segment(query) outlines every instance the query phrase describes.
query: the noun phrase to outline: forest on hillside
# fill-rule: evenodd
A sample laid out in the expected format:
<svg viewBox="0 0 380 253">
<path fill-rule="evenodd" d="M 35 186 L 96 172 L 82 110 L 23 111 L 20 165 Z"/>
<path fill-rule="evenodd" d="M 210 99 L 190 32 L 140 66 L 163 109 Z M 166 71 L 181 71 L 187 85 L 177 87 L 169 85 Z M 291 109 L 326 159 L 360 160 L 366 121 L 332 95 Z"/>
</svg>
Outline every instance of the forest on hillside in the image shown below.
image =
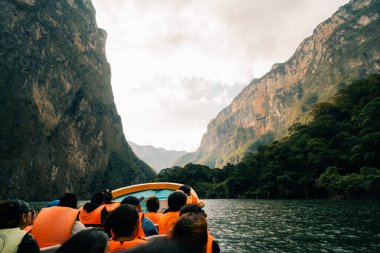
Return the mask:
<svg viewBox="0 0 380 253">
<path fill-rule="evenodd" d="M 279 141 L 275 141 L 268 145 L 260 146 L 255 153 L 246 153 L 242 161 L 236 165 L 228 164 L 222 168 L 210 168 L 206 166 L 190 163 L 182 167 L 177 166 L 163 170 L 156 176 L 155 181 L 168 181 L 182 183 L 192 186 L 201 198 L 326 198 L 341 199 L 364 198 L 380 198 L 380 74 L 369 75 L 366 79 L 355 81 L 348 85 L 342 85 L 337 94 L 328 102 L 316 104 L 312 110 L 313 120 L 306 124 L 296 124 L 289 128 L 289 136 Z"/>
</svg>

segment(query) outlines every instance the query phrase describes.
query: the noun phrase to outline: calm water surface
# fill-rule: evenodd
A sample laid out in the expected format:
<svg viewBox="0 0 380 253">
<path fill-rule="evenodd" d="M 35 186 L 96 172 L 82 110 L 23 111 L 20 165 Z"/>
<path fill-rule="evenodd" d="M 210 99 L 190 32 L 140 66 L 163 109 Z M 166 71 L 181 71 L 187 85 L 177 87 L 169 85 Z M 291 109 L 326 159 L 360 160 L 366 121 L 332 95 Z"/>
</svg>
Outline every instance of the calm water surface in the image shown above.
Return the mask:
<svg viewBox="0 0 380 253">
<path fill-rule="evenodd" d="M 206 210 L 211 233 L 218 241 L 222 252 L 342 252 L 380 252 L 380 203 L 369 201 L 338 201 L 316 200 L 306 201 L 286 200 L 206 200 Z"/>
<path fill-rule="evenodd" d="M 256 252 L 380 252 L 380 202 L 370 201 L 339 201 L 317 200 L 306 201 L 300 200 L 205 200 L 205 210 L 208 215 L 208 220 L 211 233 L 219 243 L 222 253 Z M 47 202 L 35 202 L 31 204 L 38 208 L 44 206 Z"/>
</svg>

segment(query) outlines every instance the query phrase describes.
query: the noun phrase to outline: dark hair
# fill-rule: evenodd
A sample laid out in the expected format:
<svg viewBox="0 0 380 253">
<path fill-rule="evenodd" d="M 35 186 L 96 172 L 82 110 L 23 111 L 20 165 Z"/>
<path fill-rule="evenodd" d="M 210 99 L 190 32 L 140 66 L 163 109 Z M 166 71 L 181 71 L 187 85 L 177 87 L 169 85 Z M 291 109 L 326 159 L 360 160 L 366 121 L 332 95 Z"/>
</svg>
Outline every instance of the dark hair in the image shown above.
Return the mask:
<svg viewBox="0 0 380 253">
<path fill-rule="evenodd" d="M 137 197 L 133 196 L 128 196 L 122 200 L 120 204 L 129 204 L 135 206 L 135 207 L 139 205 L 140 204 L 140 200 Z"/>
<path fill-rule="evenodd" d="M 65 193 L 60 199 L 58 206 L 69 207 L 75 209 L 77 208 L 77 199 L 75 194 L 73 193 Z"/>
<path fill-rule="evenodd" d="M 14 201 L 6 200 L 4 201 L 0 201 L 0 229 L 9 228 L 15 228 L 19 226 L 20 219 L 22 214 L 19 207 L 18 206 Z"/>
<path fill-rule="evenodd" d="M 171 193 L 168 198 L 168 204 L 170 211 L 180 211 L 180 210 L 186 203 L 187 198 L 185 194 L 181 191 L 176 191 L 172 193 Z"/>
<path fill-rule="evenodd" d="M 206 213 L 204 211 L 200 206 L 194 204 L 191 204 L 187 205 L 181 208 L 180 212 L 180 216 L 187 213 L 194 213 L 204 215 L 206 217 L 207 217 Z"/>
<path fill-rule="evenodd" d="M 107 234 L 101 231 L 94 229 L 87 229 L 79 232 L 75 234 L 69 239 L 64 243 L 62 245 L 55 253 L 104 253 L 108 243 L 108 238 Z"/>
<path fill-rule="evenodd" d="M 157 212 L 157 211 L 159 208 L 159 200 L 156 196 L 152 196 L 148 198 L 146 202 L 146 206 L 148 211 L 151 212 Z"/>
<path fill-rule="evenodd" d="M 91 203 L 98 204 L 102 205 L 103 203 L 103 194 L 99 192 L 98 193 L 94 193 L 91 198 Z"/>
<path fill-rule="evenodd" d="M 186 213 L 179 218 L 174 227 L 172 233 L 172 237 L 173 239 L 182 243 L 193 249 L 193 252 L 202 252 L 205 248 L 207 244 L 208 234 L 207 222 L 204 216 L 200 214 L 192 213 Z"/>
<path fill-rule="evenodd" d="M 191 189 L 190 187 L 186 185 L 183 185 L 178 189 L 182 191 L 187 195 L 190 195 Z"/>
<path fill-rule="evenodd" d="M 136 233 L 137 226 L 139 222 L 139 215 L 137 210 L 135 206 L 128 204 L 123 204 L 110 213 L 105 222 L 105 232 L 110 233 L 112 229 L 113 234 L 117 237 L 124 236 L 131 236 L 135 231 Z"/>
<path fill-rule="evenodd" d="M 187 247 L 187 245 L 183 243 L 174 240 L 165 236 L 166 237 L 159 237 L 152 240 L 148 243 L 137 247 L 133 247 L 133 248 L 126 251 L 126 252 L 131 253 L 199 253 L 191 248 Z"/>
<path fill-rule="evenodd" d="M 104 202 L 107 204 L 111 203 L 111 202 L 113 198 L 112 191 L 108 189 L 104 189 L 102 192 L 102 193 L 104 197 Z"/>
<path fill-rule="evenodd" d="M 14 199 L 16 200 L 12 200 L 20 210 L 21 214 L 26 214 L 32 210 L 30 207 L 30 205 L 26 202 L 22 200 L 18 199 Z"/>
</svg>

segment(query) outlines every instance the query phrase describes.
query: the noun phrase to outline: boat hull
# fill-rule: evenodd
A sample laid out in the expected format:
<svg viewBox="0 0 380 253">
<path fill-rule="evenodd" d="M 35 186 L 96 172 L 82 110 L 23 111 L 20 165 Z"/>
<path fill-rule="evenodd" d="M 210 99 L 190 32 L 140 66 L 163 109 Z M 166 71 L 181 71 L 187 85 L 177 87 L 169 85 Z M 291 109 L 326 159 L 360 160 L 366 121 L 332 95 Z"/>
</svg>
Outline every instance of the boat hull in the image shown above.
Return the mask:
<svg viewBox="0 0 380 253">
<path fill-rule="evenodd" d="M 113 201 L 117 202 L 121 202 L 126 196 L 144 197 L 144 200 L 141 202 L 142 212 L 146 212 L 146 199 L 151 196 L 155 196 L 159 199 L 160 203 L 160 210 L 168 208 L 167 200 L 169 195 L 173 192 L 179 189 L 183 184 L 174 183 L 168 182 L 156 182 L 154 183 L 149 183 L 133 185 L 113 190 L 112 192 L 113 196 Z M 192 195 L 197 196 L 196 192 L 191 188 Z"/>
</svg>

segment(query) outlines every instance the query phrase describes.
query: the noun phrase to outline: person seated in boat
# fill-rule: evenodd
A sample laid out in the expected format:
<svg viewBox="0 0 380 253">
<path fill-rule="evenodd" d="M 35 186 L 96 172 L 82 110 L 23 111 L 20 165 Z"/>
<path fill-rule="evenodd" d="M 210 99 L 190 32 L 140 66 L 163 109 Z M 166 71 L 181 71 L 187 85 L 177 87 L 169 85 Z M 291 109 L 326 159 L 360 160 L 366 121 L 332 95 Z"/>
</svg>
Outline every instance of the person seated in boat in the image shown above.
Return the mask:
<svg viewBox="0 0 380 253">
<path fill-rule="evenodd" d="M 162 215 L 159 221 L 158 227 L 159 231 L 159 234 L 167 234 L 174 226 L 179 217 L 180 209 L 184 206 L 186 205 L 186 200 L 187 198 L 185 194 L 181 191 L 175 191 L 168 196 L 168 204 L 169 208 L 167 212 Z"/>
<path fill-rule="evenodd" d="M 19 208 L 22 214 L 21 216 L 20 225 L 20 229 L 21 229 L 29 233 L 31 232 L 33 224 L 37 214 L 37 212 L 32 209 L 28 203 L 24 201 L 19 199 L 14 199 L 16 200 L 12 200 Z"/>
<path fill-rule="evenodd" d="M 59 205 L 46 208 L 42 208 L 40 212 L 34 222 L 32 233 L 34 237 L 37 241 L 40 248 L 48 247 L 54 245 L 61 244 L 70 238 L 74 234 L 80 231 L 85 229 L 85 226 L 78 220 L 79 210 L 77 210 L 77 199 L 75 194 L 71 193 L 67 193 L 60 198 Z"/>
<path fill-rule="evenodd" d="M 87 227 L 101 227 L 109 213 L 107 212 L 106 208 L 103 204 L 103 194 L 99 192 L 92 195 L 90 202 L 87 202 L 84 206 L 79 209 L 79 220 Z"/>
<path fill-rule="evenodd" d="M 102 191 L 102 193 L 104 197 L 104 204 L 108 213 L 112 212 L 115 209 L 120 206 L 120 202 L 113 202 L 112 200 L 113 198 L 112 191 L 108 189 L 106 189 Z"/>
<path fill-rule="evenodd" d="M 28 232 L 20 229 L 20 228 L 31 215 L 31 210 L 29 209 L 27 210 L 22 207 L 14 201 L 6 200 L 4 201 L 0 201 L 0 252 L 9 253 L 13 252 L 16 253 L 36 253 L 40 252 L 40 250 L 37 243 Z"/>
<path fill-rule="evenodd" d="M 111 253 L 117 252 L 121 250 L 125 250 L 145 243 L 148 241 L 143 240 L 138 237 L 140 218 L 138 211 L 134 205 L 127 204 L 123 204 L 114 210 L 107 218 L 105 224 L 106 229 L 111 232 L 112 237 L 109 243 Z"/>
<path fill-rule="evenodd" d="M 157 229 L 155 227 L 154 223 L 141 212 L 142 211 L 140 202 L 145 198 L 143 197 L 138 198 L 134 196 L 128 196 L 121 201 L 121 205 L 125 204 L 129 204 L 136 207 L 137 210 L 139 214 L 139 224 L 138 237 L 141 238 L 148 237 L 153 235 L 157 235 L 158 233 Z"/>
<path fill-rule="evenodd" d="M 190 187 L 186 185 L 183 185 L 178 189 L 184 192 L 187 197 L 186 205 L 192 204 L 196 204 L 200 206 L 200 207 L 204 207 L 204 202 L 199 200 L 197 196 L 193 196 L 191 193 L 191 189 Z"/>
<path fill-rule="evenodd" d="M 158 226 L 159 220 L 162 214 L 161 212 L 158 212 L 160 203 L 159 204 L 159 200 L 156 196 L 152 196 L 148 198 L 146 202 L 146 206 L 148 211 L 149 212 L 145 213 L 145 217 L 147 217 L 152 220 L 152 221 L 157 228 Z"/>
<path fill-rule="evenodd" d="M 130 250 L 124 251 L 130 253 L 206 253 L 206 247 L 208 238 L 207 227 L 207 223 L 204 216 L 194 213 L 188 213 L 181 216 L 178 220 L 174 227 L 169 236 L 157 238 L 144 245 L 138 247 Z"/>
<path fill-rule="evenodd" d="M 74 235 L 68 240 L 64 243 L 62 245 L 55 253 L 87 253 L 85 252 L 92 253 L 109 253 L 109 239 L 107 234 L 102 231 L 94 229 L 88 229 L 81 231 Z"/>
<path fill-rule="evenodd" d="M 180 211 L 180 217 L 185 214 L 188 213 L 193 213 L 204 216 L 206 218 L 207 218 L 207 214 L 204 211 L 200 206 L 194 204 L 190 204 L 183 207 Z M 220 252 L 220 248 L 219 245 L 212 235 L 210 233 L 208 229 L 208 234 L 207 251 L 205 252 L 210 253 L 218 253 Z"/>
</svg>

